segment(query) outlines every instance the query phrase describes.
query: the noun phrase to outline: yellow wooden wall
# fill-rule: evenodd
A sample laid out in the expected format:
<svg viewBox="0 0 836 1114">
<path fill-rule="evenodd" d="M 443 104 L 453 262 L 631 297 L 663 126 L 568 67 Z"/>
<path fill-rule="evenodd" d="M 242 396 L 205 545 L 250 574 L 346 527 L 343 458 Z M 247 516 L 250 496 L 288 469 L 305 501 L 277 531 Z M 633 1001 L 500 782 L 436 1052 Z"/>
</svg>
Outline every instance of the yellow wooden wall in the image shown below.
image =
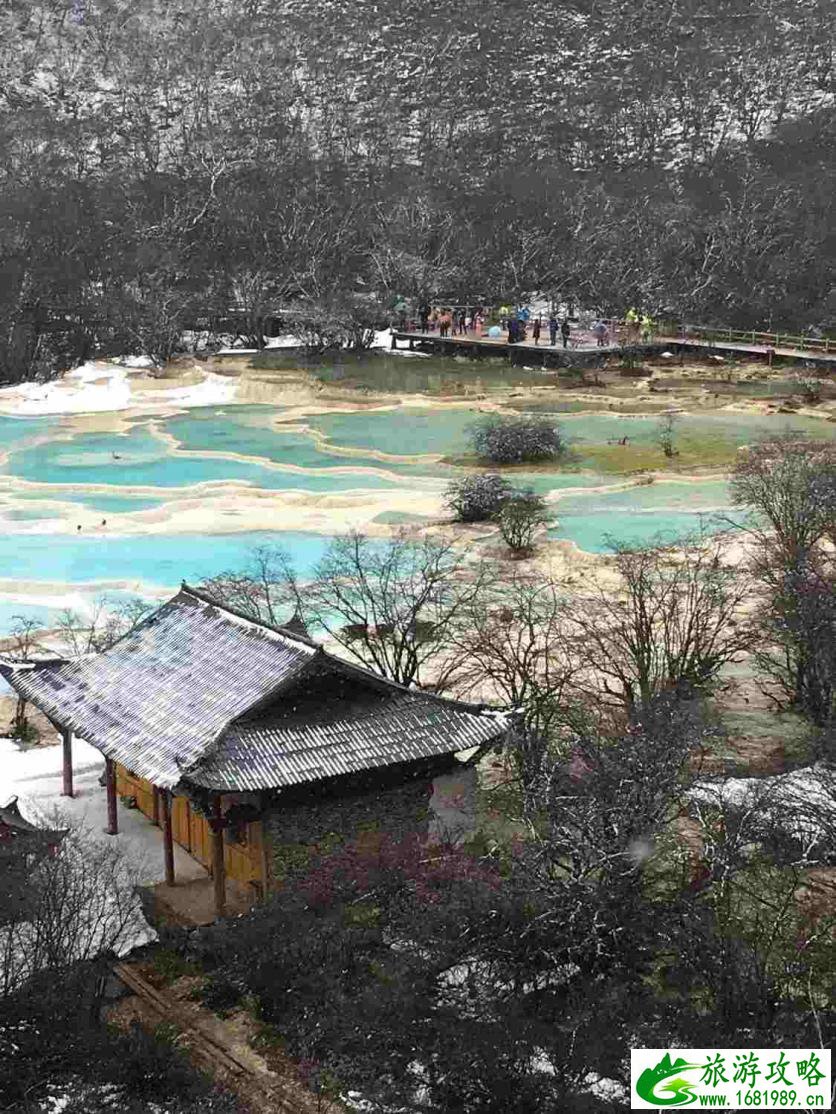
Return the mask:
<svg viewBox="0 0 836 1114">
<path fill-rule="evenodd" d="M 206 818 L 191 807 L 188 798 L 175 795 L 172 799 L 172 832 L 174 840 L 210 871 L 212 861 L 211 832 Z M 226 876 L 243 883 L 262 883 L 262 823 L 257 821 L 247 825 L 247 840 L 244 845 L 224 839 L 224 857 Z M 149 819 L 154 820 L 153 786 L 150 782 L 133 774 L 117 763 L 116 768 L 116 787 L 118 796 L 134 796 L 138 807 Z M 160 821 L 162 818 L 162 809 L 160 805 Z"/>
</svg>

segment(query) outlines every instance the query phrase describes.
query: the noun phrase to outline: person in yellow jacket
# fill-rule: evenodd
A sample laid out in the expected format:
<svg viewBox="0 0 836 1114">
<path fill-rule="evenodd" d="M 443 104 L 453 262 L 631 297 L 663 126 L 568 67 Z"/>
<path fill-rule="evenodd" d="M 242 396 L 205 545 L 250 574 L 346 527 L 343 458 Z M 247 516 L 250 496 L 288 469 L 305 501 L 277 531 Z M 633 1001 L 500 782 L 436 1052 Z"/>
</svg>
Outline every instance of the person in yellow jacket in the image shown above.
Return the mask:
<svg viewBox="0 0 836 1114">
<path fill-rule="evenodd" d="M 652 318 L 649 314 L 645 313 L 641 319 L 641 333 L 643 342 L 648 342 L 652 339 L 652 335 L 654 326 L 654 322 Z"/>
</svg>

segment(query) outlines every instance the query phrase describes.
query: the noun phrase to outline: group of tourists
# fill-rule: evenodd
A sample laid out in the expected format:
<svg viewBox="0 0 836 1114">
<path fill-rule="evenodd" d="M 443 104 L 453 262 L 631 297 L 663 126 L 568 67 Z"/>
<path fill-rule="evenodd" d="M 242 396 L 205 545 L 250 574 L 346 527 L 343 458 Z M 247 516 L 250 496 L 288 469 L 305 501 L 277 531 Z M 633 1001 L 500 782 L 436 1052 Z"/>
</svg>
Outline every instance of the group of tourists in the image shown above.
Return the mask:
<svg viewBox="0 0 836 1114">
<path fill-rule="evenodd" d="M 498 339 L 505 332 L 509 343 L 522 343 L 530 337 L 538 346 L 542 335 L 547 330 L 551 347 L 557 346 L 559 334 L 563 348 L 568 348 L 572 333 L 572 326 L 567 316 L 561 320 L 554 311 L 545 319 L 540 315 L 533 315 L 527 307 L 513 309 L 508 306 L 501 306 L 498 311 L 499 323 L 485 329 L 489 311 L 483 306 L 446 308 L 434 307 L 425 302 L 418 309 L 419 328 L 422 333 L 438 331 L 440 339 L 452 336 L 483 335 Z M 641 314 L 631 306 L 624 315 L 624 333 L 619 332 L 619 323 L 598 319 L 592 322 L 591 331 L 598 347 L 606 347 L 613 344 L 647 342 L 653 338 L 654 320 L 647 312 Z"/>
<path fill-rule="evenodd" d="M 652 339 L 655 323 L 652 317 L 647 313 L 639 314 L 634 307 L 630 307 L 625 314 L 624 321 L 627 334 L 627 341 L 635 343 L 640 340 L 647 343 Z"/>
<path fill-rule="evenodd" d="M 484 315 L 482 307 L 464 308 L 434 308 L 427 304 L 422 304 L 418 311 L 420 331 L 425 332 L 433 331 L 437 328 L 441 338 L 458 335 L 465 336 L 469 331 L 478 332 L 484 321 Z"/>
<path fill-rule="evenodd" d="M 507 329 L 509 343 L 520 343 L 526 340 L 529 327 L 534 344 L 539 346 L 544 324 L 539 315 L 531 317 L 529 311 L 525 310 L 503 319 L 501 328 Z M 545 323 L 549 336 L 549 344 L 553 347 L 557 345 L 558 332 L 562 339 L 562 344 L 564 348 L 568 347 L 571 334 L 571 326 L 567 317 L 561 322 L 553 312 Z"/>
</svg>

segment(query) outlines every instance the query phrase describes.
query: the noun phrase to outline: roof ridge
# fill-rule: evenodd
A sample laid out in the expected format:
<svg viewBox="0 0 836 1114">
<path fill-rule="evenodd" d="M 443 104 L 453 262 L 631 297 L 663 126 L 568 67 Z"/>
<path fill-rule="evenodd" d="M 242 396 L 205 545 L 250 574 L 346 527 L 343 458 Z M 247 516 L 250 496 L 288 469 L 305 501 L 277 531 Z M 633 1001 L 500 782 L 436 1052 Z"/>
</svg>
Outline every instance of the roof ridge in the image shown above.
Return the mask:
<svg viewBox="0 0 836 1114">
<path fill-rule="evenodd" d="M 420 693 L 408 693 L 399 695 L 393 702 L 382 701 L 359 710 L 347 711 L 337 718 L 321 721 L 309 720 L 310 727 L 326 732 L 343 725 L 383 718 L 391 715 L 394 709 L 416 714 L 420 711 L 452 712 L 456 714 L 473 716 L 474 712 L 459 707 L 452 701 L 422 700 Z M 246 713 L 229 724 L 222 733 L 224 735 L 237 729 L 257 731 L 262 728 L 258 721 L 249 722 L 246 717 L 250 713 Z M 503 718 L 508 714 L 497 710 L 494 718 Z M 284 728 L 274 724 L 275 729 L 292 731 L 294 728 Z"/>
<path fill-rule="evenodd" d="M 480 715 L 486 712 L 498 712 L 502 710 L 486 704 L 471 702 L 430 692 L 419 688 L 414 689 L 384 676 L 367 667 L 359 665 L 337 656 L 323 647 L 323 654 L 328 660 L 356 674 L 381 682 L 386 686 L 414 698 L 420 698 L 448 707 L 453 707 L 473 714 Z"/>
<path fill-rule="evenodd" d="M 453 707 L 478 715 L 499 710 L 483 703 L 476 703 L 429 692 L 422 689 L 413 689 L 367 667 L 344 659 L 335 654 L 320 643 L 289 630 L 246 615 L 236 609 L 220 603 L 209 595 L 187 584 L 184 579 L 180 590 L 207 604 L 295 641 L 318 650 L 321 657 L 354 673 L 373 680 L 389 688 L 407 694 L 413 698 L 419 696 L 447 707 Z"/>
<path fill-rule="evenodd" d="M 292 641 L 317 650 L 322 650 L 321 645 L 309 637 L 303 636 L 285 627 L 273 624 L 246 614 L 219 601 L 210 595 L 182 581 L 178 595 L 184 594 L 189 595 L 202 602 L 234 617 L 248 622 L 277 634 Z"/>
<path fill-rule="evenodd" d="M 29 661 L 19 661 L 0 655 L 0 675 L 5 675 L 5 672 L 11 673 L 34 669 L 36 663 Z"/>
</svg>

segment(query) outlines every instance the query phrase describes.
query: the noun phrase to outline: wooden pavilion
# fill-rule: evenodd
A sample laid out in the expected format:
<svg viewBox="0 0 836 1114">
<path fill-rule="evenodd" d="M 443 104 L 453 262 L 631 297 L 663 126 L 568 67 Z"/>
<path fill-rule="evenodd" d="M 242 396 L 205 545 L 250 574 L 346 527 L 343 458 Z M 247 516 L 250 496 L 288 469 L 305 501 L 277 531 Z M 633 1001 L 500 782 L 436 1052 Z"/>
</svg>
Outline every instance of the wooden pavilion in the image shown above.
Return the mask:
<svg viewBox="0 0 836 1114">
<path fill-rule="evenodd" d="M 179 843 L 212 874 L 216 916 L 225 912 L 227 877 L 266 895 L 272 883 L 273 844 L 287 817 L 298 815 L 300 799 L 315 810 L 318 801 L 353 793 L 372 776 L 389 787 L 449 770 L 458 752 L 498 743 L 509 728 L 504 714 L 411 690 L 336 657 L 311 640 L 297 621 L 278 628 L 243 616 L 184 584 L 179 593 L 106 651 L 77 658 L 23 663 L 0 659 L 0 672 L 18 693 L 41 709 L 63 736 L 63 794 L 73 794 L 72 739 L 77 734 L 104 754 L 109 833 L 118 832 L 118 797 L 163 828 L 166 884 L 174 885 L 174 842 Z"/>
</svg>

